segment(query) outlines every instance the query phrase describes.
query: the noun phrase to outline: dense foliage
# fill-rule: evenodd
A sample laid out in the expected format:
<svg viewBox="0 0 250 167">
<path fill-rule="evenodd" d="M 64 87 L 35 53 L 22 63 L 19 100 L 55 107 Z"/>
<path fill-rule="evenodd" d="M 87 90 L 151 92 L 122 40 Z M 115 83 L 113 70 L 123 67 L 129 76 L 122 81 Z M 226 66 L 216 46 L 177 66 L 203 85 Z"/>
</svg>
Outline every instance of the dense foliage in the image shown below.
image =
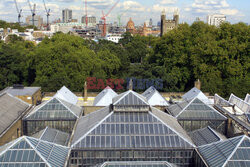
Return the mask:
<svg viewBox="0 0 250 167">
<path fill-rule="evenodd" d="M 20 32 L 24 32 L 25 30 L 30 28 L 33 29 L 33 27 L 36 31 L 37 29 L 37 27 L 33 26 L 35 27 L 31 26 L 26 26 L 24 27 L 19 25 L 21 24 L 17 23 L 9 23 L 2 20 L 0 20 L 0 28 L 8 29 L 6 28 L 16 29 Z"/>
<path fill-rule="evenodd" d="M 218 28 L 206 24 L 202 22 L 196 22 L 191 25 L 185 24 L 181 24 L 178 28 L 171 31 L 161 38 L 151 37 L 132 36 L 128 33 L 124 33 L 124 38 L 117 44 L 108 41 L 102 40 L 98 44 L 93 41 L 85 40 L 79 37 L 71 35 L 59 33 L 55 34 L 51 39 L 47 38 L 43 40 L 40 44 L 36 46 L 31 42 L 23 41 L 18 38 L 7 43 L 0 42 L 0 90 L 15 83 L 21 83 L 28 86 L 41 86 L 44 91 L 55 91 L 64 85 L 74 91 L 82 91 L 84 83 L 87 77 L 95 77 L 104 79 L 111 78 L 124 78 L 131 77 L 152 79 L 159 78 L 163 80 L 164 84 L 164 91 L 185 91 L 193 87 L 195 80 L 200 79 L 202 83 L 202 90 L 212 93 L 218 93 L 223 96 L 227 96 L 232 93 L 242 97 L 249 91 L 250 85 L 250 76 L 249 69 L 250 63 L 249 26 L 242 23 L 232 25 L 228 23 L 223 24 Z"/>
</svg>

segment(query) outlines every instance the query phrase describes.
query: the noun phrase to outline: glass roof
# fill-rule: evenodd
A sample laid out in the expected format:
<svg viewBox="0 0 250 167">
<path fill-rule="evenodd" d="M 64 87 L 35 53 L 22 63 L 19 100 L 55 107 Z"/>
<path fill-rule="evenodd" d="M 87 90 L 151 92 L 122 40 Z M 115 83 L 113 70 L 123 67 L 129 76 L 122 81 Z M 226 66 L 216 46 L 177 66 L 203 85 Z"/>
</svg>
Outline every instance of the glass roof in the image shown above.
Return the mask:
<svg viewBox="0 0 250 167">
<path fill-rule="evenodd" d="M 218 112 L 218 111 L 206 104 L 204 102 L 197 98 L 196 98 L 189 102 L 186 102 L 186 101 L 179 104 L 176 104 L 173 106 L 168 107 L 168 111 L 179 120 L 220 120 L 226 120 L 227 118 Z"/>
<path fill-rule="evenodd" d="M 72 104 L 76 105 L 78 101 L 78 97 L 66 87 L 64 86 L 58 91 L 57 92 L 54 97 L 57 97 L 66 101 Z"/>
<path fill-rule="evenodd" d="M 74 120 L 78 118 L 81 112 L 81 108 L 76 106 L 72 104 L 57 98 L 54 98 L 42 104 L 33 110 L 24 120 Z"/>
<path fill-rule="evenodd" d="M 95 98 L 93 105 L 96 106 L 107 106 L 111 104 L 112 104 L 112 99 L 118 95 L 117 93 L 113 91 L 110 87 L 107 87 L 99 93 Z"/>
<path fill-rule="evenodd" d="M 112 103 L 113 101 L 113 105 L 149 105 L 146 98 L 143 96 L 133 91 L 129 90 L 129 91 L 123 93 L 113 98 Z"/>
<path fill-rule="evenodd" d="M 249 167 L 250 147 L 250 138 L 246 136 L 238 136 L 240 137 L 235 137 L 227 140 L 214 143 L 202 146 L 198 148 L 198 149 L 202 156 L 209 166 L 213 167 L 222 166 L 236 166 L 234 165 L 244 166 L 244 164 Z"/>
<path fill-rule="evenodd" d="M 217 94 L 215 94 L 214 99 L 214 104 L 219 105 L 224 107 L 228 107 L 232 105 L 228 102 L 228 101 L 221 97 Z"/>
<path fill-rule="evenodd" d="M 38 139 L 54 143 L 65 146 L 67 146 L 70 138 L 70 134 L 68 133 L 63 132 L 52 128 L 46 127 L 45 129 L 33 135 L 33 137 L 38 138 Z"/>
<path fill-rule="evenodd" d="M 156 162 L 150 161 L 129 161 L 125 162 L 121 161 L 122 162 L 106 162 L 101 165 L 97 165 L 97 167 L 176 167 L 176 165 L 169 163 L 165 161 L 154 161 Z"/>
<path fill-rule="evenodd" d="M 229 99 L 229 103 L 235 104 L 238 108 L 240 108 L 243 112 L 248 113 L 250 112 L 250 104 L 245 101 L 244 101 L 238 97 L 233 94 L 232 93 Z"/>
<path fill-rule="evenodd" d="M 193 146 L 176 133 L 174 130 L 163 123 L 155 116 L 149 112 L 145 113 L 129 112 L 113 112 L 102 121 L 93 129 L 80 138 L 73 144 L 73 148 L 93 148 L 97 149 L 108 148 L 171 148 L 192 148 Z M 81 130 L 81 127 L 77 128 Z"/>
<path fill-rule="evenodd" d="M 142 94 L 148 101 L 150 105 L 157 105 L 164 106 L 168 106 L 169 104 L 163 96 L 152 86 L 150 87 L 143 93 Z"/>
<path fill-rule="evenodd" d="M 190 100 L 195 99 L 193 98 L 198 98 L 207 104 L 210 104 L 211 103 L 206 95 L 200 90 L 195 87 L 193 88 L 183 95 L 182 98 L 187 101 Z"/>
<path fill-rule="evenodd" d="M 64 166 L 64 164 L 66 160 L 68 154 L 69 148 L 40 140 L 30 137 L 28 137 L 24 136 L 17 139 L 10 145 L 0 152 L 0 166 L 19 166 L 21 162 L 21 167 L 25 166 L 30 167 L 43 167 L 60 166 Z"/>
<path fill-rule="evenodd" d="M 208 127 L 200 129 L 190 132 L 189 135 L 192 139 L 196 146 L 206 145 L 207 144 L 219 141 L 222 139 L 216 134 L 212 128 Z"/>
</svg>

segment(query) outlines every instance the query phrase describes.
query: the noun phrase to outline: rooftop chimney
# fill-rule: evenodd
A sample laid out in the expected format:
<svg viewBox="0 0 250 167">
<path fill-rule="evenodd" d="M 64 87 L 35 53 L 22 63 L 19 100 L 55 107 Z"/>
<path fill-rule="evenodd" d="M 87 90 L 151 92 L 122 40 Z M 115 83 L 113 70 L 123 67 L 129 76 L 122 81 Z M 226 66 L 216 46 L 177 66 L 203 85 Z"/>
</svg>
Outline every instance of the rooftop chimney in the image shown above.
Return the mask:
<svg viewBox="0 0 250 167">
<path fill-rule="evenodd" d="M 199 79 L 196 81 L 195 80 L 195 85 L 194 86 L 198 89 L 200 90 L 201 88 L 201 83 Z"/>
<path fill-rule="evenodd" d="M 130 79 L 129 84 L 129 90 L 133 90 L 133 81 L 134 80 Z"/>
<path fill-rule="evenodd" d="M 88 90 L 87 86 L 87 82 L 85 80 L 84 87 L 84 101 L 86 102 L 88 98 L 87 95 L 87 88 Z"/>
</svg>

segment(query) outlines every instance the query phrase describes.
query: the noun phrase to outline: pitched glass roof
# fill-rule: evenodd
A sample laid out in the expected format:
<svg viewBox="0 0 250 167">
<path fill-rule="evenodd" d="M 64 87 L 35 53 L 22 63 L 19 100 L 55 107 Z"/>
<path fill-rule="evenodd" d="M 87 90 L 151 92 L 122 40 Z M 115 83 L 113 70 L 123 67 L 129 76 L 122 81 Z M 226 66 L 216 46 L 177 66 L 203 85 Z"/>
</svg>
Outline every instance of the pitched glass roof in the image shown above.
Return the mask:
<svg viewBox="0 0 250 167">
<path fill-rule="evenodd" d="M 64 86 L 58 91 L 57 92 L 54 97 L 57 97 L 72 104 L 76 105 L 78 101 L 78 97 L 66 87 Z"/>
<path fill-rule="evenodd" d="M 129 90 L 129 91 L 123 93 L 113 98 L 112 103 L 113 101 L 113 105 L 149 105 L 149 103 L 148 103 L 146 98 L 143 96 L 133 91 Z"/>
<path fill-rule="evenodd" d="M 209 104 L 211 103 L 207 96 L 200 90 L 195 87 L 193 88 L 183 95 L 182 98 L 187 101 L 187 100 L 191 100 L 197 97 L 204 102 L 208 104 Z"/>
<path fill-rule="evenodd" d="M 93 105 L 96 106 L 107 106 L 111 104 L 112 103 L 112 99 L 118 95 L 117 93 L 113 91 L 110 87 L 107 87 L 99 93 L 95 98 Z"/>
<path fill-rule="evenodd" d="M 24 136 L 19 138 L 7 145 L 4 150 L 1 150 L 0 155 L 0 166 L 11 166 L 20 167 L 20 163 L 22 166 L 41 167 L 47 167 L 64 166 L 64 164 L 68 155 L 69 148 L 44 141 L 29 137 Z"/>
<path fill-rule="evenodd" d="M 243 112 L 248 113 L 250 112 L 250 104 L 245 101 L 244 101 L 238 97 L 233 94 L 232 93 L 229 99 L 229 103 L 235 104 L 238 108 L 240 108 Z"/>
<path fill-rule="evenodd" d="M 148 88 L 142 95 L 147 99 L 149 104 L 152 105 L 168 106 L 169 104 L 163 96 L 152 86 Z"/>
<path fill-rule="evenodd" d="M 169 163 L 165 161 L 154 161 L 156 162 L 152 161 L 129 161 L 125 162 L 122 161 L 118 162 L 106 162 L 101 165 L 97 165 L 97 167 L 176 167 L 176 165 Z"/>
<path fill-rule="evenodd" d="M 250 164 L 250 138 L 246 136 L 239 136 L 223 141 L 221 141 L 206 145 L 199 147 L 198 146 L 198 150 L 208 165 L 212 167 L 216 167 L 220 166 L 223 167 L 225 166 L 230 167 L 249 166 Z"/>
<path fill-rule="evenodd" d="M 218 111 L 206 104 L 204 102 L 197 98 L 196 98 L 191 101 L 190 102 L 186 101 L 174 105 L 167 108 L 169 112 L 179 120 L 183 119 L 194 120 L 226 120 L 227 118 L 220 113 Z"/>
<path fill-rule="evenodd" d="M 193 148 L 193 143 L 188 140 L 181 135 L 184 131 L 178 132 L 178 128 L 174 129 L 166 124 L 151 112 L 144 113 L 136 112 L 112 112 L 108 115 L 95 126 L 87 132 L 83 129 L 86 127 L 81 126 L 81 122 L 86 120 L 83 119 L 79 121 L 80 123 L 78 126 L 76 131 L 85 131 L 85 134 L 76 138 L 74 136 L 72 148 L 79 148 L 93 148 L 97 149 L 108 148 L 171 148 Z M 169 119 L 166 116 L 165 119 Z M 175 123 L 178 124 L 177 120 Z"/>
<path fill-rule="evenodd" d="M 66 120 L 74 120 L 78 118 L 80 116 L 82 108 L 81 110 L 81 108 L 77 106 L 67 102 L 61 99 L 55 97 L 50 100 L 36 107 L 32 112 L 28 114 L 24 120 Z"/>
<path fill-rule="evenodd" d="M 192 139 L 196 146 L 206 145 L 207 144 L 215 142 L 220 141 L 222 140 L 218 134 L 217 136 L 218 131 L 217 134 L 212 128 L 208 126 L 208 127 L 196 130 L 189 133 L 189 135 Z"/>
<path fill-rule="evenodd" d="M 67 146 L 70 138 L 70 134 L 68 133 L 63 132 L 52 128 L 47 127 L 43 130 L 42 130 L 39 132 L 33 135 L 34 138 L 38 138 L 38 139 L 54 143 L 65 146 Z"/>
</svg>

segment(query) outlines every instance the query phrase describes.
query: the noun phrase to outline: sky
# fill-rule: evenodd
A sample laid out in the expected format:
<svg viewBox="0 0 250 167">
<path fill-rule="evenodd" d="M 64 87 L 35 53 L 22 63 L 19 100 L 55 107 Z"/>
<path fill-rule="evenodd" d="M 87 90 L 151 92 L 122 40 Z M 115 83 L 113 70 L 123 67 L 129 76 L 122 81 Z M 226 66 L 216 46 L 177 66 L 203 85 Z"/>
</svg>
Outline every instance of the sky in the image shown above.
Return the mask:
<svg viewBox="0 0 250 167">
<path fill-rule="evenodd" d="M 112 22 L 117 21 L 117 15 L 122 14 L 121 20 L 122 24 L 126 24 L 130 17 L 132 18 L 136 25 L 142 25 L 143 23 L 151 18 L 153 19 L 153 24 L 157 24 L 160 19 L 161 12 L 165 9 L 166 13 L 167 19 L 172 19 L 174 11 L 178 9 L 180 14 L 180 22 L 186 22 L 190 24 L 195 21 L 198 16 L 201 20 L 206 22 L 207 15 L 212 14 L 222 14 L 226 15 L 228 21 L 233 24 L 241 21 L 250 24 L 250 14 L 249 10 L 250 4 L 250 0 L 120 0 L 116 7 L 113 9 L 107 18 L 107 22 Z M 85 15 L 85 0 L 45 0 L 48 9 L 51 9 L 51 15 L 50 20 L 54 20 L 62 17 L 62 9 L 68 8 L 73 10 L 73 18 L 80 20 L 81 16 Z M 88 0 L 88 15 L 92 15 L 96 16 L 98 21 L 102 15 L 102 11 L 106 14 L 110 9 L 118 0 Z M 14 0 L 0 0 L 0 20 L 5 20 L 9 22 L 17 22 L 17 11 L 15 5 Z M 31 15 L 31 12 L 27 0 L 16 0 L 18 4 L 18 8 L 23 10 L 22 16 L 21 20 L 24 22 L 26 16 Z M 37 13 L 35 14 L 42 16 L 46 22 L 46 14 L 45 9 L 43 4 L 43 0 L 30 0 L 32 5 L 35 3 L 37 7 Z"/>
</svg>

